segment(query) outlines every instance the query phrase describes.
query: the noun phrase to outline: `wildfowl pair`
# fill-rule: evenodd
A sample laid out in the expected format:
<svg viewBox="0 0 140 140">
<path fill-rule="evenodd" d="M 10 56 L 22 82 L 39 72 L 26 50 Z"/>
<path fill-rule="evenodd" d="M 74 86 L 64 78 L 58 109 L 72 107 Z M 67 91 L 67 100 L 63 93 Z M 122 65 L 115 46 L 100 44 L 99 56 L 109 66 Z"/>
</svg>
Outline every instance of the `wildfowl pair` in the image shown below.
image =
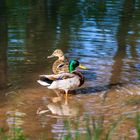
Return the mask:
<svg viewBox="0 0 140 140">
<path fill-rule="evenodd" d="M 68 59 L 65 57 L 63 52 L 59 49 L 55 50 L 52 54 L 53 55 L 48 56 L 47 58 L 58 57 L 58 59 L 53 63 L 52 70 L 54 74 L 57 74 L 65 72 L 70 72 L 69 68 L 69 64 L 70 64 Z M 79 68 L 87 70 L 85 69 L 88 69 L 84 66 L 80 64 L 79 63 Z"/>
<path fill-rule="evenodd" d="M 42 85 L 45 86 L 47 86 L 48 89 L 57 89 L 64 90 L 65 92 L 65 102 L 67 105 L 67 101 L 68 91 L 71 90 L 75 89 L 83 85 L 84 81 L 84 77 L 80 72 L 75 69 L 78 67 L 79 67 L 83 69 L 87 69 L 85 67 L 81 66 L 79 62 L 76 60 L 70 60 L 68 63 L 68 61 L 64 56 L 63 52 L 60 50 L 56 50 L 52 55 L 47 58 L 55 57 L 53 56 L 58 57 L 58 60 L 55 61 L 53 65 L 53 70 L 54 74 L 50 75 L 40 75 L 40 79 L 37 82 Z M 59 68 L 64 68 L 60 70 Z M 65 62 L 66 59 L 66 64 Z"/>
</svg>

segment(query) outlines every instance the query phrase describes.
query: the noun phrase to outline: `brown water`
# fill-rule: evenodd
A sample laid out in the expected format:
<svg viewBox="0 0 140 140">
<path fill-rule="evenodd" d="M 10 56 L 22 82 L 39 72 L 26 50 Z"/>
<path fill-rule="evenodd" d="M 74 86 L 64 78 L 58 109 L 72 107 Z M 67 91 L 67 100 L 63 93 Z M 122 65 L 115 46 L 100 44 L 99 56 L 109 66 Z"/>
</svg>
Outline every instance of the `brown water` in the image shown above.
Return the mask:
<svg viewBox="0 0 140 140">
<path fill-rule="evenodd" d="M 134 131 L 134 123 L 129 120 L 128 114 L 139 111 L 140 103 L 139 104 L 140 86 L 140 1 L 136 0 L 109 0 L 105 1 L 101 0 L 80 0 L 66 1 L 50 0 L 18 1 L 14 0 L 11 2 L 2 0 L 0 3 L 0 86 L 0 128 L 4 128 L 4 133 L 11 135 L 11 128 L 16 127 L 22 128 L 26 136 L 32 140 L 56 139 L 60 139 L 67 134 L 68 130 L 64 128 L 65 120 L 72 120 L 72 133 L 76 133 L 75 123 L 80 120 L 79 133 L 85 134 L 84 115 L 88 115 L 97 119 L 101 116 L 105 117 L 104 125 L 111 124 L 122 115 L 127 115 L 126 119 L 121 123 L 114 135 L 114 140 L 127 139 L 132 139 L 136 138 Z M 83 64 L 88 67 L 88 70 L 82 71 L 85 77 L 85 82 L 84 86 L 70 94 L 68 105 L 64 105 L 63 93 L 61 101 L 54 103 L 55 92 L 47 89 L 37 84 L 38 75 L 46 73 L 51 74 L 51 67 L 54 59 L 48 60 L 47 56 L 51 54 L 57 48 L 62 49 L 67 57 L 77 59 Z M 40 111 L 40 115 L 36 113 Z"/>
</svg>

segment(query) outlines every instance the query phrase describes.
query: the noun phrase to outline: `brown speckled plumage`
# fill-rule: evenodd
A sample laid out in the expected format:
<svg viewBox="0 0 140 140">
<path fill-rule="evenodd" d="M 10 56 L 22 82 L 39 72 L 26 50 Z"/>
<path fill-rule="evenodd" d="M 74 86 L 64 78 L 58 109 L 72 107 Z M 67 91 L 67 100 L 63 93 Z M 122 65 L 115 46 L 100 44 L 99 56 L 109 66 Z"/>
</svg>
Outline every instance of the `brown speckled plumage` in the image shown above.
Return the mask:
<svg viewBox="0 0 140 140">
<path fill-rule="evenodd" d="M 64 72 L 69 72 L 68 66 L 69 62 L 68 64 L 68 59 L 65 58 L 65 60 L 60 60 L 58 59 L 53 63 L 52 70 L 54 74 L 58 74 Z"/>
<path fill-rule="evenodd" d="M 58 49 L 54 51 L 51 56 L 48 56 L 48 58 L 57 57 L 59 58 L 53 63 L 52 70 L 54 74 L 57 74 L 65 72 L 69 72 L 69 68 L 68 67 L 69 63 L 67 58 L 64 56 L 63 52 L 59 49 Z"/>
</svg>

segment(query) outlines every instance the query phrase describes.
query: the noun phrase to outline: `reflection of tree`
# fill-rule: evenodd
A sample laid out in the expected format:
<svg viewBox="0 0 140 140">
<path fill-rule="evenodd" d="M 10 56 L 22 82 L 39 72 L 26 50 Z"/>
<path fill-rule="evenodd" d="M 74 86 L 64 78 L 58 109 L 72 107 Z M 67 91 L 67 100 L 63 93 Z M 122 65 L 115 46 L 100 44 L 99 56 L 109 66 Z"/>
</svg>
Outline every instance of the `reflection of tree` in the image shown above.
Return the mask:
<svg viewBox="0 0 140 140">
<path fill-rule="evenodd" d="M 40 1 L 34 1 L 34 2 L 31 6 L 29 14 L 30 23 L 29 21 L 28 26 L 28 46 L 27 50 L 30 47 L 34 56 L 37 58 L 37 63 L 42 65 L 42 58 L 47 56 L 50 52 L 47 51 L 51 49 L 54 50 L 55 48 L 59 48 L 63 50 L 67 49 L 68 43 L 70 39 L 69 39 L 72 33 L 71 29 L 71 22 L 74 18 L 75 20 L 76 8 L 76 4 L 77 0 L 71 1 L 70 0 L 66 2 L 67 1 L 62 1 L 54 0 L 50 1 L 46 0 L 47 1 L 42 0 Z"/>
<path fill-rule="evenodd" d="M 121 15 L 122 15 L 120 19 L 120 24 L 118 28 L 117 39 L 118 45 L 118 49 L 115 56 L 114 57 L 114 64 L 112 68 L 113 70 L 112 72 L 111 83 L 119 82 L 122 70 L 123 64 L 123 60 L 125 57 L 126 53 L 126 49 L 127 41 L 126 39 L 128 35 L 128 31 L 130 30 L 130 25 L 132 21 L 133 14 L 135 6 L 135 0 L 125 0 L 124 3 Z"/>
<path fill-rule="evenodd" d="M 39 0 L 41 1 L 34 0 L 36 1 L 31 0 L 29 12 L 29 21 L 27 25 L 27 38 L 28 46 L 27 44 L 27 49 L 30 53 L 30 49 L 32 51 L 32 55 L 38 58 L 36 59 L 38 63 L 41 62 L 41 58 L 40 55 L 41 57 L 40 51 L 41 53 L 41 48 L 45 49 L 43 50 L 45 53 L 48 47 L 48 44 L 44 42 L 46 35 L 45 18 L 45 12 L 44 8 L 45 10 L 44 0 Z M 51 37 L 51 33 L 50 31 L 50 35 Z"/>
<path fill-rule="evenodd" d="M 62 0 L 63 1 L 55 0 L 50 0 L 52 1 L 47 0 L 43 0 L 39 1 L 33 1 L 30 9 L 29 16 L 30 21 L 28 25 L 28 40 L 31 42 L 28 44 L 33 43 L 30 46 L 34 44 L 36 46 L 41 46 L 39 47 L 34 47 L 33 50 L 37 57 L 43 55 L 39 53 L 38 49 L 43 48 L 44 48 L 44 52 L 46 52 L 47 54 L 48 48 L 54 50 L 54 48 L 60 48 L 65 51 L 69 45 L 69 41 L 78 37 L 76 33 L 80 30 L 82 22 L 84 18 L 93 17 L 97 12 L 96 8 L 100 10 L 100 16 L 104 14 L 105 5 L 104 1 L 101 5 L 100 7 L 98 2 L 94 2 L 94 4 L 92 0 L 81 1 L 77 0 L 66 0 L 68 1 Z M 36 38 L 40 38 L 40 36 L 42 41 L 41 43 L 39 39 L 37 41 Z M 37 62 L 41 62 L 40 60 Z"/>
<path fill-rule="evenodd" d="M 136 2 L 137 6 L 137 7 L 134 12 L 135 16 L 133 18 L 131 28 L 132 28 L 131 31 L 133 28 L 133 34 L 130 35 L 129 39 L 129 43 L 131 47 L 130 50 L 131 48 L 131 55 L 133 59 L 137 58 L 137 50 L 136 52 L 137 41 L 139 38 L 139 33 L 140 27 L 139 26 L 140 20 L 139 16 L 140 10 L 140 1 L 138 1 Z"/>
<path fill-rule="evenodd" d="M 7 71 L 6 73 L 7 69 L 7 27 L 5 11 L 6 10 L 5 8 L 6 4 L 5 6 L 5 0 L 1 0 L 0 3 L 0 88 L 3 87 L 7 86 L 6 85 L 7 77 Z"/>
</svg>

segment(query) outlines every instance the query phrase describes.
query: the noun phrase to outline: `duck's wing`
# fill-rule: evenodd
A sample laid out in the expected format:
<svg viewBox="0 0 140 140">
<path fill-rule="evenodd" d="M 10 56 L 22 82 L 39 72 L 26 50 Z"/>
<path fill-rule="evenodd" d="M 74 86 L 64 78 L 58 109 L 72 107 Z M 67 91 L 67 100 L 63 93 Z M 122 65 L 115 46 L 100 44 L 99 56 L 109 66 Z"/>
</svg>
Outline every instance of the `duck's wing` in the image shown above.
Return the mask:
<svg viewBox="0 0 140 140">
<path fill-rule="evenodd" d="M 57 69 L 60 69 L 64 67 L 65 65 L 65 63 L 59 63 L 61 64 L 57 65 Z"/>
<path fill-rule="evenodd" d="M 56 80 L 58 77 L 58 75 L 53 74 L 51 75 L 41 75 L 38 77 L 42 78 L 45 77 L 43 78 L 47 78 L 51 80 Z"/>
<path fill-rule="evenodd" d="M 74 77 L 74 74 L 68 73 L 61 73 L 63 74 L 59 74 L 55 75 L 56 74 L 50 75 L 41 75 L 39 76 L 39 80 L 37 80 L 38 83 L 44 86 L 50 86 L 53 82 L 62 80 Z"/>
<path fill-rule="evenodd" d="M 59 78 L 59 79 L 52 82 L 52 84 L 47 88 L 52 89 L 57 89 L 68 90 L 77 88 L 80 84 L 80 81 L 78 76 L 74 74 L 70 73 L 64 73 L 60 74 L 62 76 L 60 77 Z"/>
<path fill-rule="evenodd" d="M 44 77 L 54 81 L 57 80 L 61 79 L 59 80 L 64 79 L 75 77 L 74 76 L 74 74 L 70 73 L 59 73 L 61 74 L 58 74 L 54 75 L 56 74 L 48 75 L 41 75 L 39 76 L 40 78 Z"/>
<path fill-rule="evenodd" d="M 53 65 L 52 69 L 54 74 L 56 74 L 64 72 L 69 72 L 68 65 L 69 64 L 67 59 L 63 59 L 65 60 L 56 60 L 53 64 Z"/>
</svg>

